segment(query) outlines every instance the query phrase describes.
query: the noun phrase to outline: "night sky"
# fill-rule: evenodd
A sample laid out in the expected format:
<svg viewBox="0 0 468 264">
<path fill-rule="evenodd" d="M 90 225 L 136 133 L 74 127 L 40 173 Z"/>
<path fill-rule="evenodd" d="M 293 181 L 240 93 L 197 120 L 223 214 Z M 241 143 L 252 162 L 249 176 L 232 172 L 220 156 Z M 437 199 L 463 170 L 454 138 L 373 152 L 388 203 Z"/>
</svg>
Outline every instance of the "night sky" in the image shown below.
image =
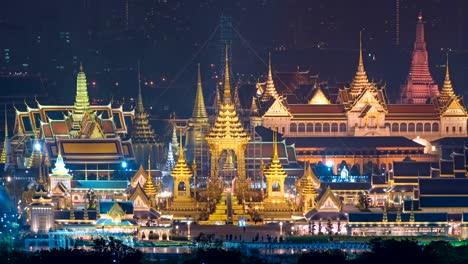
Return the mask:
<svg viewBox="0 0 468 264">
<path fill-rule="evenodd" d="M 112 97 L 117 100 L 125 98 L 125 102 L 136 95 L 136 63 L 141 60 L 143 81 L 147 83 L 144 90 L 147 106 L 178 112 L 182 116 L 189 114 L 194 99 L 190 96 L 180 97 L 175 95 L 195 93 L 196 64 L 201 62 L 206 96 L 210 97 L 214 89 L 214 81 L 221 58 L 220 47 L 223 43 L 220 34 L 223 29 L 219 22 L 222 15 L 231 17 L 233 27 L 228 34 L 232 42 L 233 74 L 245 74 L 245 82 L 255 80 L 265 73 L 268 52 L 272 52 L 274 70 L 281 71 L 307 70 L 319 74 L 321 80 L 350 81 L 356 69 L 359 40 L 359 31 L 363 30 L 366 69 L 370 78 L 386 84 L 390 99 L 397 96 L 399 85 L 403 83 L 408 72 L 418 10 L 423 11 L 432 76 L 440 84 L 443 78 L 446 50 L 450 49 L 452 79 L 457 93 L 464 93 L 468 68 L 467 60 L 468 34 L 466 34 L 468 4 L 461 0 L 384 0 L 380 1 L 364 0 L 347 1 L 343 0 L 255 0 L 217 1 L 213 0 L 195 1 L 169 0 L 43 0 L 4 1 L 0 10 L 0 71 L 3 77 L 15 72 L 22 72 L 34 76 L 40 75 L 46 82 L 41 91 L 55 96 L 48 99 L 50 103 L 63 104 L 72 102 L 78 65 L 83 62 L 90 84 L 90 94 L 96 100 L 106 102 Z M 399 44 L 396 43 L 397 9 L 399 14 Z"/>
</svg>

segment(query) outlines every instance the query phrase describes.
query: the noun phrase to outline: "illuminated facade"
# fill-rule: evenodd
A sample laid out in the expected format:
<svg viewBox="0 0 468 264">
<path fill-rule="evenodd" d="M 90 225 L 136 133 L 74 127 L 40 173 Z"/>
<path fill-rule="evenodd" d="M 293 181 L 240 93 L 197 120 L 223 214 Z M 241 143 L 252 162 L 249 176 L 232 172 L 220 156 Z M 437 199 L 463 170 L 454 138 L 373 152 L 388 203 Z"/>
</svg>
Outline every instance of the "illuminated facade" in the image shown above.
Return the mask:
<svg viewBox="0 0 468 264">
<path fill-rule="evenodd" d="M 65 161 L 73 166 L 75 175 L 81 175 L 87 180 L 91 173 L 96 180 L 101 176 L 110 177 L 110 172 L 119 167 L 121 162 L 134 159 L 134 155 L 131 141 L 123 139 L 128 132 L 127 125 L 133 118 L 133 112 L 124 112 L 121 106 L 114 109 L 111 104 L 99 106 L 90 105 L 87 89 L 86 76 L 81 66 L 77 77 L 75 103 L 71 106 L 45 106 L 37 102 L 37 107 L 33 108 L 26 105 L 26 111 L 16 110 L 14 134 L 11 140 L 11 159 L 15 161 L 17 168 L 37 167 L 41 161 L 37 159 L 39 151 L 43 152 L 44 161 L 46 165 L 57 158 L 60 152 Z"/>
<path fill-rule="evenodd" d="M 430 142 L 444 137 L 466 137 L 468 115 L 461 99 L 454 94 L 447 74 L 442 94 L 433 93 L 429 103 L 397 104 L 389 104 L 386 96 L 385 88 L 369 81 L 364 68 L 361 48 L 359 58 L 358 68 L 353 80 L 349 86 L 339 90 L 337 101 L 332 103 L 319 88 L 306 104 L 289 103 L 287 99 L 276 99 L 263 110 L 262 119 L 262 126 L 273 128 L 277 127 L 284 137 L 366 137 L 370 136 L 391 137 L 405 137 L 416 141 L 426 146 L 426 154 L 432 151 Z"/>
<path fill-rule="evenodd" d="M 422 15 L 420 11 L 416 28 L 416 38 L 413 51 L 411 65 L 406 84 L 401 86 L 401 101 L 405 104 L 424 104 L 433 97 L 439 96 L 438 86 L 434 81 L 430 73 L 429 69 L 428 54 L 424 37 L 424 27 Z"/>
</svg>

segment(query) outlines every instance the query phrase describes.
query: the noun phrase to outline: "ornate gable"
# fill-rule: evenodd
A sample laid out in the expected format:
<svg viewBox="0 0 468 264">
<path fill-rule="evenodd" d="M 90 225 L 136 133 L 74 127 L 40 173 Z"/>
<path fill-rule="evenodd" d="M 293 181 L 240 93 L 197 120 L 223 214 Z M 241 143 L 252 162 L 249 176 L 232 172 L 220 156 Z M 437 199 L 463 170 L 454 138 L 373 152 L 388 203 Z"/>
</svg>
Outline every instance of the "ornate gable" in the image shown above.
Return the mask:
<svg viewBox="0 0 468 264">
<path fill-rule="evenodd" d="M 280 99 L 275 99 L 274 103 L 273 103 L 265 113 L 263 116 L 264 117 L 270 117 L 287 116 L 292 117 L 291 113 L 289 112 L 287 108 Z"/>
<path fill-rule="evenodd" d="M 148 175 L 143 166 L 141 164 L 138 170 L 132 178 L 131 181 L 131 186 L 135 188 L 139 184 L 140 186 L 144 186 L 147 180 L 148 176 Z"/>
<path fill-rule="evenodd" d="M 337 197 L 335 196 L 329 186 L 328 186 L 325 192 L 320 199 L 317 204 L 317 209 L 320 211 L 341 211 L 341 204 Z"/>
<path fill-rule="evenodd" d="M 320 87 L 318 87 L 316 91 L 312 97 L 309 101 L 308 104 L 330 104 L 330 102 L 329 100 Z"/>
<path fill-rule="evenodd" d="M 448 104 L 446 108 L 443 111 L 441 115 L 442 116 L 468 116 L 468 115 L 465 108 L 460 102 L 461 101 L 457 99 L 459 98 L 453 98 Z"/>
<path fill-rule="evenodd" d="M 370 106 L 373 107 L 368 109 L 369 110 L 381 112 L 387 112 L 386 107 L 386 103 L 381 100 L 379 100 L 378 95 L 381 91 L 375 90 L 374 92 L 370 89 L 366 89 L 356 100 L 353 105 L 350 111 L 355 112 L 361 112 Z"/>
<path fill-rule="evenodd" d="M 138 182 L 132 194 L 130 195 L 129 200 L 134 202 L 134 210 L 149 210 L 151 206 L 150 200 L 139 183 Z"/>
</svg>

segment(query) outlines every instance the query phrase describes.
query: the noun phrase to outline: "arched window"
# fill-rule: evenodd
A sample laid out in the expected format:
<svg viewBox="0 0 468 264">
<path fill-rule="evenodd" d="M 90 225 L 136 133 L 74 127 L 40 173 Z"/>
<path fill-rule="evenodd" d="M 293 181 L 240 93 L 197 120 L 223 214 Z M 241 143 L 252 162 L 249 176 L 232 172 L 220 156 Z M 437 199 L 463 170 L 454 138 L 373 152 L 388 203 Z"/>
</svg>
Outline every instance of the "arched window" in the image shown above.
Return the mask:
<svg viewBox="0 0 468 264">
<path fill-rule="evenodd" d="M 290 132 L 294 132 L 293 133 L 297 132 L 297 125 L 295 123 L 291 123 L 293 124 L 290 124 Z"/>
<path fill-rule="evenodd" d="M 419 132 L 423 132 L 423 124 L 421 123 L 417 123 L 416 127 L 416 131 Z"/>
<path fill-rule="evenodd" d="M 323 126 L 323 132 L 330 132 L 330 124 L 329 123 L 325 123 Z"/>
<path fill-rule="evenodd" d="M 184 181 L 181 181 L 178 185 L 178 191 L 185 191 L 186 189 L 186 185 Z"/>
<path fill-rule="evenodd" d="M 305 124 L 303 123 L 299 123 L 298 128 L 298 132 L 300 133 L 304 133 L 305 131 Z"/>
<path fill-rule="evenodd" d="M 279 192 L 280 190 L 280 184 L 278 182 L 274 182 L 272 186 L 272 191 L 275 192 Z"/>
<path fill-rule="evenodd" d="M 433 123 L 432 126 L 432 131 L 434 132 L 438 132 L 439 130 L 439 124 L 437 123 Z"/>
<path fill-rule="evenodd" d="M 405 123 L 401 123 L 400 126 L 400 132 L 407 132 L 407 124 Z"/>
<path fill-rule="evenodd" d="M 414 132 L 415 130 L 415 124 L 413 123 L 409 123 L 408 128 L 408 132 Z"/>
<path fill-rule="evenodd" d="M 397 123 L 393 123 L 392 126 L 392 132 L 399 132 L 399 124 Z"/>
<path fill-rule="evenodd" d="M 307 123 L 306 127 L 306 131 L 309 132 L 313 132 L 313 124 L 311 123 Z"/>
<path fill-rule="evenodd" d="M 431 132 L 431 124 L 429 123 L 425 123 L 424 126 L 424 132 Z"/>
<path fill-rule="evenodd" d="M 336 123 L 332 123 L 331 130 L 333 132 L 338 132 L 338 124 Z"/>
<path fill-rule="evenodd" d="M 346 124 L 345 123 L 341 123 L 339 126 L 339 131 L 342 132 L 346 132 Z"/>
<path fill-rule="evenodd" d="M 385 128 L 386 127 L 390 128 L 390 126 L 391 128 L 390 123 L 386 122 L 385 124 Z"/>
<path fill-rule="evenodd" d="M 322 125 L 320 123 L 316 123 L 318 124 L 315 124 L 315 132 L 322 132 Z"/>
</svg>

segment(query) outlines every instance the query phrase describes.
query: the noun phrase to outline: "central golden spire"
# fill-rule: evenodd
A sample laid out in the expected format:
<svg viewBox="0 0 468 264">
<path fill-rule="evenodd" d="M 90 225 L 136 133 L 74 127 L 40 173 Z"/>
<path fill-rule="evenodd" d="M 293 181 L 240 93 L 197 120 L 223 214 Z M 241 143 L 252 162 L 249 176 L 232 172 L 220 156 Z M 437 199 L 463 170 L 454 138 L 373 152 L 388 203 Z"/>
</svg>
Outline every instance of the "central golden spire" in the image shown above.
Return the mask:
<svg viewBox="0 0 468 264">
<path fill-rule="evenodd" d="M 76 87 L 76 93 L 73 113 L 72 113 L 74 125 L 73 126 L 74 130 L 79 129 L 80 124 L 84 115 L 90 112 L 90 106 L 88 93 L 86 76 L 84 72 L 82 64 L 80 62 L 80 68 L 79 72 L 77 76 Z"/>
<path fill-rule="evenodd" d="M 140 63 L 138 61 L 138 95 L 136 111 L 138 113 L 144 113 L 144 108 L 142 96 L 141 83 L 140 67 Z"/>
<path fill-rule="evenodd" d="M 223 102 L 225 104 L 229 104 L 232 102 L 231 93 L 230 81 L 229 68 L 228 50 L 228 46 L 226 43 L 225 54 L 225 66 L 224 83 Z"/>
</svg>

